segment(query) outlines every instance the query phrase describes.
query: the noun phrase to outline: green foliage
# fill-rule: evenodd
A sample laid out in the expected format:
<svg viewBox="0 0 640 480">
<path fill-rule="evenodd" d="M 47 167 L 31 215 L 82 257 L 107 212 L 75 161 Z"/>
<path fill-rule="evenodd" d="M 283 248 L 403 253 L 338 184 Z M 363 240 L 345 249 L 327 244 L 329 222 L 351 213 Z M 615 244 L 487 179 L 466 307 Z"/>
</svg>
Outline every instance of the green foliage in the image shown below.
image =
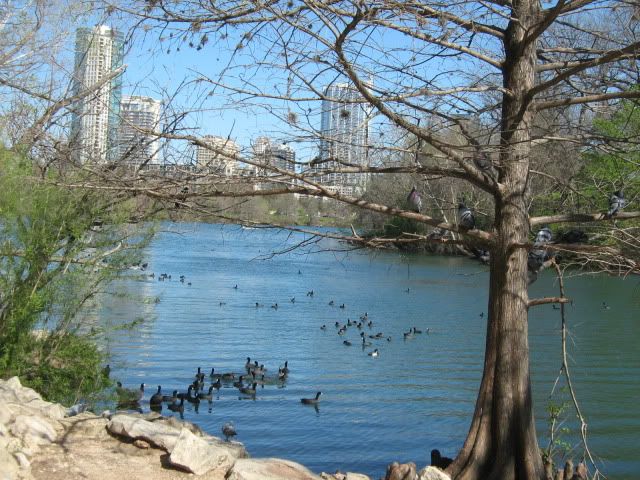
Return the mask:
<svg viewBox="0 0 640 480">
<path fill-rule="evenodd" d="M 62 335 L 54 335 L 49 338 L 39 339 L 34 343 L 34 351 L 38 353 L 31 365 L 29 370 L 23 374 L 24 383 L 38 391 L 44 398 L 51 399 L 66 405 L 71 405 L 82 399 L 90 403 L 95 403 L 99 398 L 102 391 L 111 385 L 109 378 L 103 372 L 103 367 L 105 363 L 105 356 L 98 348 L 94 339 L 90 336 L 73 334 L 67 332 Z"/>
<path fill-rule="evenodd" d="M 152 231 L 140 233 L 140 228 L 130 231 L 124 224 L 130 213 L 117 202 L 94 191 L 56 187 L 57 175 L 50 172 L 45 179 L 34 179 L 31 162 L 16 153 L 0 149 L 0 227 L 2 234 L 0 246 L 0 377 L 19 375 L 24 383 L 37 389 L 49 400 L 68 402 L 80 396 L 86 399 L 90 393 L 105 386 L 108 381 L 97 374 L 106 357 L 98 347 L 100 339 L 91 333 L 102 331 L 87 312 L 94 296 L 133 263 L 140 260 L 141 248 L 147 244 Z"/>
<path fill-rule="evenodd" d="M 640 138 L 640 104 L 636 101 L 624 101 L 612 117 L 594 119 L 594 126 L 597 133 L 604 138 L 603 144 L 608 148 L 593 148 L 584 154 L 585 164 L 578 177 L 578 181 L 581 187 L 581 191 L 586 197 L 595 199 L 600 208 L 607 209 L 610 192 L 623 188 L 627 198 L 632 198 L 640 192 L 640 179 L 637 166 L 640 161 L 640 152 L 635 146 Z"/>
<path fill-rule="evenodd" d="M 562 465 L 573 448 L 571 443 L 567 439 L 571 432 L 566 425 L 570 404 L 567 400 L 560 403 L 550 400 L 546 407 L 549 441 L 546 449 L 542 449 L 543 458 L 555 465 Z M 566 390 L 562 389 L 563 393 Z"/>
</svg>

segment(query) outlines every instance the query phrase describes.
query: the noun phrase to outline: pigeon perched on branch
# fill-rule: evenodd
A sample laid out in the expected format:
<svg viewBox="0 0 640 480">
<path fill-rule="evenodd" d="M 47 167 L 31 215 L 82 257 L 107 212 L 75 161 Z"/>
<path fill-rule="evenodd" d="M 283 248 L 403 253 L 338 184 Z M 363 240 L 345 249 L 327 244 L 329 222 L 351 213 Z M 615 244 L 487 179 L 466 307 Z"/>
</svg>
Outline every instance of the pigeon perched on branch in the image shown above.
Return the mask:
<svg viewBox="0 0 640 480">
<path fill-rule="evenodd" d="M 422 209 L 422 201 L 420 193 L 417 190 L 415 186 L 413 186 L 412 189 L 407 197 L 407 202 L 411 210 L 420 213 Z"/>
<path fill-rule="evenodd" d="M 537 234 L 534 242 L 534 246 L 541 246 L 550 243 L 552 239 L 552 232 L 548 226 L 544 226 Z"/>
<path fill-rule="evenodd" d="M 475 218 L 471 210 L 462 203 L 459 203 L 458 210 L 458 223 L 461 228 L 467 230 L 471 230 L 475 228 Z"/>
<path fill-rule="evenodd" d="M 617 214 L 619 210 L 623 209 L 626 205 L 626 199 L 624 198 L 624 194 L 622 190 L 614 192 L 611 196 L 609 200 L 609 209 L 606 215 L 607 218 L 611 218 Z"/>
<path fill-rule="evenodd" d="M 476 167 L 483 171 L 487 171 L 491 169 L 492 165 L 491 161 L 486 153 L 480 151 L 476 151 L 473 156 L 473 161 Z"/>
</svg>

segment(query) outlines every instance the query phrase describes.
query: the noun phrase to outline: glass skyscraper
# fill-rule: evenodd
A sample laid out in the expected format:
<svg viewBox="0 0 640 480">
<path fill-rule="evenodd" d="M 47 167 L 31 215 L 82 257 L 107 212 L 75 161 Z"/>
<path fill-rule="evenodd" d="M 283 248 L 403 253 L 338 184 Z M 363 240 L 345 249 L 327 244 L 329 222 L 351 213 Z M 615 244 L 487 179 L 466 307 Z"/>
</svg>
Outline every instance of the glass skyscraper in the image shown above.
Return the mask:
<svg viewBox="0 0 640 480">
<path fill-rule="evenodd" d="M 74 157 L 79 162 L 103 163 L 115 160 L 119 152 L 117 148 L 118 124 L 122 84 L 121 75 L 118 75 L 94 91 L 75 102 L 73 109 L 71 144 Z M 124 50 L 124 43 L 122 34 L 107 26 L 101 25 L 91 28 L 79 28 L 76 33 L 76 39 L 73 81 L 73 94 L 77 95 L 86 91 L 101 81 L 112 72 L 122 66 Z"/>
<path fill-rule="evenodd" d="M 320 182 L 328 186 L 332 186 L 342 193 L 353 195 L 365 190 L 369 175 L 365 173 L 322 173 L 323 170 L 331 170 L 345 167 L 338 162 L 359 166 L 368 166 L 368 124 L 371 117 L 371 107 L 366 103 L 361 95 L 352 85 L 341 83 L 328 86 L 325 90 L 325 97 L 322 102 L 320 157 L 321 162 L 313 169 L 320 174 Z"/>
</svg>

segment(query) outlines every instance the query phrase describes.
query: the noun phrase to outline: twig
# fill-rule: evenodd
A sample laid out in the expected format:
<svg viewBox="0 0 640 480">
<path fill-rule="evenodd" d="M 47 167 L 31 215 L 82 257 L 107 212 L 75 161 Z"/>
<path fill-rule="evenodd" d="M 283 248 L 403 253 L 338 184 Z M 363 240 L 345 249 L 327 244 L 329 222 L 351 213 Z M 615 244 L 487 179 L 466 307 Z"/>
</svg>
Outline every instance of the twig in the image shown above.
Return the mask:
<svg viewBox="0 0 640 480">
<path fill-rule="evenodd" d="M 573 387 L 569 368 L 566 342 L 567 334 L 567 327 L 565 313 L 565 302 L 560 303 L 561 327 L 562 351 L 562 364 L 559 375 L 564 372 L 568 390 L 578 418 L 580 422 L 580 429 L 582 441 L 586 455 L 594 469 L 593 479 L 606 478 L 599 470 L 594 460 L 588 445 L 587 438 L 587 423 L 582 413 Z M 565 299 L 565 291 L 562 272 L 559 265 L 554 260 L 553 265 L 556 271 L 559 285 L 560 297 Z M 558 380 L 554 384 L 554 389 Z"/>
</svg>

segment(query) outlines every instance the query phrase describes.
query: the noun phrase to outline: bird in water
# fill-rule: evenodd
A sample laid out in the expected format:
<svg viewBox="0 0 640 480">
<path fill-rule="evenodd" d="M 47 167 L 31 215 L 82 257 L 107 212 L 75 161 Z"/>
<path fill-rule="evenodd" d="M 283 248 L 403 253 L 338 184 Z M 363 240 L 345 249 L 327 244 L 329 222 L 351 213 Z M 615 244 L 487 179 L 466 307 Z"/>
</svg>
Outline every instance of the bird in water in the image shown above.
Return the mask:
<svg viewBox="0 0 640 480">
<path fill-rule="evenodd" d="M 122 386 L 122 383 L 118 381 L 116 388 L 116 394 L 118 398 L 118 403 L 123 404 L 140 402 L 144 395 L 144 383 L 141 384 L 139 390 L 134 390 L 128 389 Z"/>
<path fill-rule="evenodd" d="M 458 206 L 458 223 L 461 228 L 467 230 L 471 230 L 475 228 L 475 218 L 471 210 L 467 207 L 461 202 Z"/>
<path fill-rule="evenodd" d="M 177 401 L 178 397 L 178 392 L 179 391 L 175 390 L 172 393 L 172 395 L 163 395 L 162 397 L 162 401 L 165 402 L 170 403 L 174 403 Z"/>
<path fill-rule="evenodd" d="M 303 398 L 301 399 L 301 403 L 309 405 L 314 405 L 320 402 L 319 401 L 319 400 L 321 393 L 319 390 L 316 394 L 315 398 Z"/>
<path fill-rule="evenodd" d="M 168 404 L 168 409 L 175 412 L 180 412 L 181 414 L 184 410 L 184 402 L 185 398 L 184 397 L 180 399 L 180 403 L 175 403 L 175 402 L 169 405 Z"/>
<path fill-rule="evenodd" d="M 161 392 L 161 387 L 159 384 L 158 387 L 157 392 L 150 397 L 149 401 L 151 405 L 159 405 L 161 404 L 163 400 L 163 396 Z"/>
<path fill-rule="evenodd" d="M 609 199 L 609 209 L 606 214 L 606 218 L 611 218 L 617 214 L 619 210 L 623 209 L 627 203 L 622 190 L 618 190 L 611 195 Z"/>
<path fill-rule="evenodd" d="M 413 186 L 410 192 L 407 197 L 407 202 L 409 206 L 410 210 L 415 212 L 420 213 L 422 209 L 422 201 L 420 193 L 417 190 L 415 186 Z"/>
<path fill-rule="evenodd" d="M 226 441 L 229 441 L 229 438 L 237 435 L 233 422 L 228 422 L 224 424 L 222 428 L 222 432 L 226 439 Z"/>
<path fill-rule="evenodd" d="M 376 349 L 373 351 L 368 353 L 368 356 L 375 358 L 379 356 L 379 352 L 378 349 Z"/>
</svg>

